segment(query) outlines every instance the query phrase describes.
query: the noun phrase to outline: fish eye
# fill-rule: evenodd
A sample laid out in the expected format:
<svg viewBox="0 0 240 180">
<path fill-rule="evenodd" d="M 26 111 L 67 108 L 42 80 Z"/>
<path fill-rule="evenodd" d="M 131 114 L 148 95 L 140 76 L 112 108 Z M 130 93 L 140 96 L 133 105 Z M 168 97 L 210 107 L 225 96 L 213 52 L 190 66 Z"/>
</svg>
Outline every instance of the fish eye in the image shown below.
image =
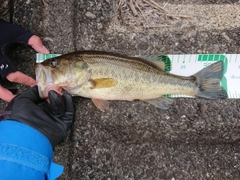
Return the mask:
<svg viewBox="0 0 240 180">
<path fill-rule="evenodd" d="M 57 66 L 57 59 L 53 59 L 50 61 L 50 65 L 53 69 L 54 68 Z"/>
</svg>

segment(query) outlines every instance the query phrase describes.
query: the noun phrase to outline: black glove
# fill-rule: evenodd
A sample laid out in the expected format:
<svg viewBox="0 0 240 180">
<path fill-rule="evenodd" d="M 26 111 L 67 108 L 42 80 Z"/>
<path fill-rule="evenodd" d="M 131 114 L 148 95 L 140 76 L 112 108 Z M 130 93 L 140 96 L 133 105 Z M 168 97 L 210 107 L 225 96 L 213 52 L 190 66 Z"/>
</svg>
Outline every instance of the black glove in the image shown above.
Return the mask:
<svg viewBox="0 0 240 180">
<path fill-rule="evenodd" d="M 50 105 L 46 100 L 42 100 L 39 96 L 37 86 L 34 86 L 16 97 L 10 102 L 5 111 L 5 115 L 10 113 L 9 119 L 15 120 L 21 122 L 30 126 L 34 128 L 44 134 L 50 141 L 53 147 L 60 143 L 65 139 L 67 135 L 67 131 L 72 122 L 74 118 L 74 108 L 71 96 L 68 94 L 63 94 L 62 96 L 58 94 L 54 91 L 50 91 L 48 95 L 49 95 Z"/>
</svg>

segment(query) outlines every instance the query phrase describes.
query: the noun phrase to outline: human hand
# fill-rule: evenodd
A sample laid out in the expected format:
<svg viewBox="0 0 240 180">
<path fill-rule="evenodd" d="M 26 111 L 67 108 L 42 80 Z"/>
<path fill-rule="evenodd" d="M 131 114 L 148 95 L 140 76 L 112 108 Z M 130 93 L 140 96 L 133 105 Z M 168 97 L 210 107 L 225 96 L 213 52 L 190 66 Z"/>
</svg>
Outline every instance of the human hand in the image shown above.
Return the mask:
<svg viewBox="0 0 240 180">
<path fill-rule="evenodd" d="M 11 82 L 13 82 L 22 84 L 33 87 L 31 86 L 37 85 L 36 81 L 31 77 L 24 74 L 18 71 L 10 73 L 5 77 Z M 29 38 L 28 43 L 28 45 L 32 47 L 32 48 L 38 52 L 46 54 L 50 53 L 49 52 L 49 50 L 43 45 L 42 41 L 38 36 L 34 35 L 33 35 Z M 13 94 L 13 93 L 2 86 L 0 84 L 0 99 L 2 99 L 5 101 L 10 102 L 16 95 Z"/>
<path fill-rule="evenodd" d="M 50 141 L 53 147 L 62 142 L 65 138 L 67 134 L 67 131 L 73 120 L 74 116 L 74 108 L 71 96 L 68 94 L 63 94 L 62 96 L 58 94 L 54 91 L 49 91 L 49 95 L 48 93 L 50 103 L 40 98 L 39 95 L 37 86 L 34 86 L 21 94 L 15 97 L 9 104 L 5 110 L 9 114 L 9 119 L 15 120 L 21 122 L 30 126 L 34 128 L 44 134 Z"/>
</svg>

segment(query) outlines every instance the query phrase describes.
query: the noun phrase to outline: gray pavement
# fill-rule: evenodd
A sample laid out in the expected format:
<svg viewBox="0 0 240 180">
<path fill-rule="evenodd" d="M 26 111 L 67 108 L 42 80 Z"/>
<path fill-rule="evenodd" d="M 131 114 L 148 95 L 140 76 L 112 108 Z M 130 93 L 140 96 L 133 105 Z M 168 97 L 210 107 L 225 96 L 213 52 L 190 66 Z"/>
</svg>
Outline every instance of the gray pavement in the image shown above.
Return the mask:
<svg viewBox="0 0 240 180">
<path fill-rule="evenodd" d="M 177 99 L 168 111 L 162 111 L 140 101 L 129 102 L 121 101 L 115 101 L 111 102 L 109 111 L 103 112 L 99 111 L 90 100 L 79 97 L 74 97 L 76 112 L 75 120 L 67 139 L 55 149 L 55 161 L 64 165 L 65 169 L 64 174 L 58 179 L 99 179 L 103 180 L 132 179 L 162 179 L 166 180 L 191 179 L 240 179 L 240 100 L 225 100 Z M 130 55 L 202 53 L 240 53 L 240 34 L 239 1 L 210 0 L 158 1 L 170 11 L 181 14 L 191 14 L 191 18 L 168 19 L 168 23 L 173 25 L 160 28 L 143 28 L 136 23 L 133 27 L 126 19 L 123 20 L 115 14 L 118 1 L 104 0 L 37 1 L 23 0 L 14 2 L 13 11 L 4 16 L 8 21 L 11 13 L 13 23 L 20 25 L 40 36 L 52 53 L 65 53 L 77 50 L 90 49 L 118 52 Z M 21 50 L 18 55 L 31 61 L 18 64 L 20 70 L 34 77 L 33 65 L 34 61 L 34 50 Z M 28 87 L 17 85 L 21 92 Z M 1 110 L 5 107 L 6 103 L 0 101 Z"/>
</svg>

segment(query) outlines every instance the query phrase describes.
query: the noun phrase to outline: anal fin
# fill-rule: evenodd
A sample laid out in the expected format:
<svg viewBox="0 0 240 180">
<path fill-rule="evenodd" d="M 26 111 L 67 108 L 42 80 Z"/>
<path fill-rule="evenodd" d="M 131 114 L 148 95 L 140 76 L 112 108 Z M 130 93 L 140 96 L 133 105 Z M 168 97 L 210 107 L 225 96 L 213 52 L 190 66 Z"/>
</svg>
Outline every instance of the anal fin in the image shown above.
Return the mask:
<svg viewBox="0 0 240 180">
<path fill-rule="evenodd" d="M 109 108 L 109 101 L 101 99 L 92 99 L 93 102 L 95 106 L 99 109 L 104 112 L 105 110 Z"/>
<path fill-rule="evenodd" d="M 168 110 L 170 106 L 171 106 L 174 101 L 175 100 L 171 99 L 162 97 L 160 98 L 147 100 L 143 100 L 146 102 L 154 106 L 163 110 Z"/>
</svg>

